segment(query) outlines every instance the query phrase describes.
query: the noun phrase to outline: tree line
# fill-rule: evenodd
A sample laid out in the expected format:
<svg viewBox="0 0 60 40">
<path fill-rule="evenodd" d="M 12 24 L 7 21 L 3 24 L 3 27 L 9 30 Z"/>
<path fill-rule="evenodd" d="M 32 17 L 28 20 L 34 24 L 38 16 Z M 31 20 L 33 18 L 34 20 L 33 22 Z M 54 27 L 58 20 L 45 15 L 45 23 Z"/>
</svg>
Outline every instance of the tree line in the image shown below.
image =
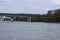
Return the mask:
<svg viewBox="0 0 60 40">
<path fill-rule="evenodd" d="M 48 14 L 44 14 L 39 16 L 35 16 L 31 17 L 31 22 L 60 22 L 60 9 L 56 9 L 58 10 L 50 10 L 46 13 Z M 27 21 L 27 18 L 21 18 L 17 17 L 17 18 L 13 20 L 20 21 Z"/>
</svg>

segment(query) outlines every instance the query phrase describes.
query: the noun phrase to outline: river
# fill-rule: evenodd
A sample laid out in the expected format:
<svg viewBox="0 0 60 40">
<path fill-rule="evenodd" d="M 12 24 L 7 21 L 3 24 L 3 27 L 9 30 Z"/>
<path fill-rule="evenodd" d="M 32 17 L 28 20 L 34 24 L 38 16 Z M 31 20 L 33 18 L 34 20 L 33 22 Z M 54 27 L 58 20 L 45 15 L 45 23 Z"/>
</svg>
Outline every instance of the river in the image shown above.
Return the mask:
<svg viewBox="0 0 60 40">
<path fill-rule="evenodd" d="M 60 40 L 60 23 L 51 23 L 37 22 L 21 22 L 17 21 L 16 23 L 16 21 L 12 22 L 8 21 L 0 21 L 0 40 Z"/>
</svg>

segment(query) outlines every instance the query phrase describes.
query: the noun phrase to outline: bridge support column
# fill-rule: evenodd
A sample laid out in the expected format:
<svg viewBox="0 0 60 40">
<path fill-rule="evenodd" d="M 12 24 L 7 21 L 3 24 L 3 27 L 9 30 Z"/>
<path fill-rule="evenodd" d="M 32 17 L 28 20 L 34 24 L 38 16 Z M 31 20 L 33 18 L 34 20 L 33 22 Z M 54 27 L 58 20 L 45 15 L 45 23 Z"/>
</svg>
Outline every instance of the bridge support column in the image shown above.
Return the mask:
<svg viewBox="0 0 60 40">
<path fill-rule="evenodd" d="M 27 20 L 29 22 L 31 22 L 31 17 L 28 17 Z"/>
<path fill-rule="evenodd" d="M 14 16 L 13 18 L 15 19 L 18 18 Z"/>
</svg>

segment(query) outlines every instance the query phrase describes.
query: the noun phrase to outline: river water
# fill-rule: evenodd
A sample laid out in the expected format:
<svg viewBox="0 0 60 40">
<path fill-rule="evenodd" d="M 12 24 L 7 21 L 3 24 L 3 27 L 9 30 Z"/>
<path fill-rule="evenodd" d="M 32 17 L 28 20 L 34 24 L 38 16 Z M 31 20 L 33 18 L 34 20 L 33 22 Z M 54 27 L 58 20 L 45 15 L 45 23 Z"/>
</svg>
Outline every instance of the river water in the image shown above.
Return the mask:
<svg viewBox="0 0 60 40">
<path fill-rule="evenodd" d="M 36 22 L 21 22 L 17 21 L 19 22 L 13 21 L 15 22 L 5 21 L 0 21 L 0 40 L 60 40 L 60 23 L 50 23 Z"/>
</svg>

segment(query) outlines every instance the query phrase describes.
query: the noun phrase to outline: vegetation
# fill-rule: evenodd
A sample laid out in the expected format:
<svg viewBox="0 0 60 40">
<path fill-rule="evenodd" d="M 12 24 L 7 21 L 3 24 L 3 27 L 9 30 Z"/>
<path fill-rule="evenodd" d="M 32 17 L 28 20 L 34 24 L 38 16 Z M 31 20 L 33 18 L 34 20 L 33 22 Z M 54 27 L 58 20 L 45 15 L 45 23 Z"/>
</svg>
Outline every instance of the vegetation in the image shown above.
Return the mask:
<svg viewBox="0 0 60 40">
<path fill-rule="evenodd" d="M 38 16 L 33 16 L 31 19 L 32 22 L 60 22 L 60 9 L 55 10 L 53 11 L 54 10 L 49 10 L 47 14 L 45 14 Z M 14 20 L 21 21 L 27 21 L 27 18 L 17 18 Z"/>
<path fill-rule="evenodd" d="M 17 18 L 13 20 L 17 21 L 27 21 L 27 18 L 22 18 L 17 17 Z"/>
</svg>

